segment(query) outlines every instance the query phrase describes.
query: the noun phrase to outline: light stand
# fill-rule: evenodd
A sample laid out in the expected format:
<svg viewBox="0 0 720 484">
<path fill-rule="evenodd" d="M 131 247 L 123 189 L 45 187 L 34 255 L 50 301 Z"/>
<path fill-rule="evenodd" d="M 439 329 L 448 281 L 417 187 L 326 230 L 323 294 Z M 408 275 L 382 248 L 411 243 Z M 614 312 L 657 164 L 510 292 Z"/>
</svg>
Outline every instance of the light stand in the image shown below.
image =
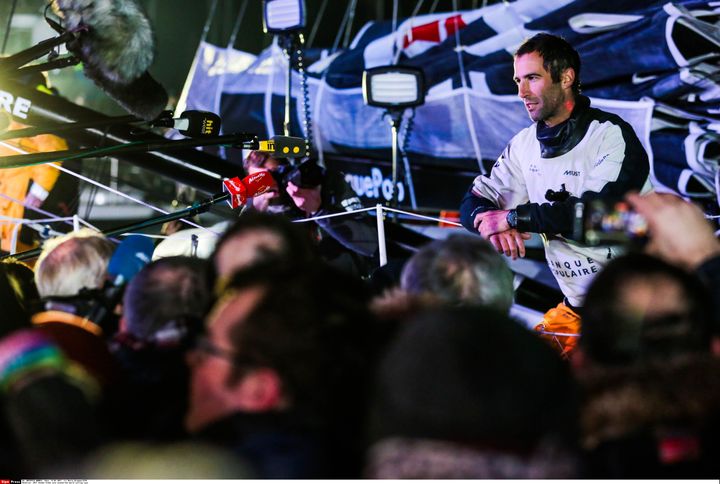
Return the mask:
<svg viewBox="0 0 720 484">
<path fill-rule="evenodd" d="M 422 70 L 415 68 L 399 66 L 387 66 L 364 70 L 362 86 L 365 105 L 385 108 L 391 128 L 392 142 L 392 187 L 390 207 L 396 208 L 398 204 L 397 195 L 399 147 L 399 132 L 404 111 L 409 108 L 413 109 L 424 103 L 424 75 Z"/>
<path fill-rule="evenodd" d="M 390 207 L 397 208 L 398 203 L 397 196 L 398 170 L 399 148 L 399 132 L 402 121 L 402 118 L 404 110 L 389 109 L 384 113 L 388 118 L 391 127 L 392 149 L 392 163 L 391 167 L 392 173 L 392 185 Z"/>
<path fill-rule="evenodd" d="M 302 31 L 305 27 L 306 21 L 306 9 L 304 0 L 263 0 L 263 27 L 265 33 L 272 33 L 277 35 L 281 46 L 287 58 L 288 64 L 285 91 L 285 97 L 283 131 L 285 136 L 290 136 L 291 110 L 293 55 L 295 51 L 301 52 L 303 42 Z M 306 155 L 310 146 L 306 146 Z M 309 145 L 309 140 L 305 143 Z"/>
</svg>

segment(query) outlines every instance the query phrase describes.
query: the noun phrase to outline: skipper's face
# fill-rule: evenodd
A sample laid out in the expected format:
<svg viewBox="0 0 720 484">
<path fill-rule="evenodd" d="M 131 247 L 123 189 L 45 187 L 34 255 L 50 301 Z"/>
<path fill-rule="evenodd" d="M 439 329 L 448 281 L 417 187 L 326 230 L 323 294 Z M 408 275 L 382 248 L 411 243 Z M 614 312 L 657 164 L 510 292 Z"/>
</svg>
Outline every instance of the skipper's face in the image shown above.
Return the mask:
<svg viewBox="0 0 720 484">
<path fill-rule="evenodd" d="M 569 113 L 565 110 L 566 95 L 562 87 L 562 82 L 553 82 L 550 72 L 543 67 L 543 59 L 538 52 L 531 52 L 514 58 L 514 79 L 518 89 L 518 95 L 523 101 L 530 118 L 533 122 L 544 121 L 548 126 L 552 126 L 564 120 Z"/>
</svg>

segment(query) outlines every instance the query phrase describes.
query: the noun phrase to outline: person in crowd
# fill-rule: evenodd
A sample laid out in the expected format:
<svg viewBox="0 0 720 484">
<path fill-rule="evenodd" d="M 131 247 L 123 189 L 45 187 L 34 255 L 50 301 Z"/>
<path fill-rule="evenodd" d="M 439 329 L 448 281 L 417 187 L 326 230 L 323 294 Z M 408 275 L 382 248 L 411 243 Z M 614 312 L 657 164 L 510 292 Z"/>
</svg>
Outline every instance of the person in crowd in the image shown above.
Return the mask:
<svg viewBox="0 0 720 484">
<path fill-rule="evenodd" d="M 506 262 L 488 242 L 480 238 L 467 234 L 452 234 L 445 239 L 433 241 L 423 246 L 412 256 L 408 259 L 401 271 L 399 285 L 387 290 L 382 294 L 374 298 L 371 304 L 372 311 L 384 321 L 400 323 L 413 314 L 440 305 L 447 305 L 451 306 L 480 305 L 491 307 L 505 314 L 509 313 L 513 300 L 513 275 Z"/>
<path fill-rule="evenodd" d="M 420 313 L 407 322 L 380 362 L 373 391 L 369 432 L 372 444 L 367 455 L 366 476 L 370 478 L 406 479 L 480 479 L 567 478 L 576 476 L 574 449 L 577 402 L 575 387 L 568 367 L 552 349 L 528 330 L 504 314 L 479 306 L 440 307 Z"/>
<path fill-rule="evenodd" d="M 3 317 L 0 326 L 0 335 L 5 334 L 17 329 L 30 327 L 30 318 L 35 305 L 39 301 L 39 296 L 34 281 L 33 271 L 24 263 L 10 259 L 4 259 L 0 265 L 0 305 L 3 309 Z"/>
<path fill-rule="evenodd" d="M 105 334 L 101 321 L 96 320 L 99 314 L 111 314 L 114 309 L 106 307 L 101 291 L 106 279 L 107 266 L 114 249 L 113 243 L 101 234 L 89 229 L 81 230 L 51 239 L 46 242 L 35 266 L 35 280 L 42 303 L 42 310 L 32 316 L 32 323 L 62 349 L 69 358 L 81 366 L 94 377 L 103 388 L 113 386 L 120 377 L 119 369 L 108 349 L 106 341 L 112 334 Z"/>
<path fill-rule="evenodd" d="M 294 168 L 287 160 L 274 158 L 268 154 L 252 150 L 242 163 L 246 173 L 251 174 L 264 170 L 272 171 L 278 184 L 276 188 L 253 198 L 249 206 L 258 211 L 282 214 L 292 219 L 299 219 L 352 211 L 363 208 L 361 201 L 340 173 L 319 167 L 316 160 L 311 158 Z M 340 268 L 362 275 L 368 272 L 368 261 L 362 259 L 373 258 L 378 249 L 377 229 L 364 212 L 353 215 L 320 219 L 312 223 L 313 231 L 312 238 L 318 241 L 318 251 L 324 258 Z"/>
<path fill-rule="evenodd" d="M 674 264 L 696 273 L 703 281 L 711 294 L 710 301 L 714 302 L 715 327 L 720 329 L 720 242 L 711 225 L 697 206 L 671 194 L 652 193 L 641 196 L 635 193 L 627 195 L 627 200 L 636 211 L 644 217 L 648 225 L 650 241 L 646 248 L 648 252 Z M 714 340 L 716 353 L 720 354 L 720 340 Z"/>
<path fill-rule="evenodd" d="M 39 478 L 56 478 L 67 477 L 85 457 L 103 443 L 103 435 L 97 417 L 96 382 L 83 371 L 79 371 L 57 346 L 45 335 L 33 327 L 0 334 L 0 431 L 3 437 L 0 447 L 0 470 L 10 475 Z"/>
<path fill-rule="evenodd" d="M 225 231 L 216 244 L 211 258 L 215 274 L 220 280 L 227 279 L 235 272 L 254 264 L 270 259 L 280 259 L 289 263 L 300 263 L 314 259 L 315 254 L 310 241 L 303 233 L 301 229 L 281 215 L 250 211 L 246 213 Z"/>
<path fill-rule="evenodd" d="M 438 298 L 444 303 L 452 305 L 481 305 L 493 308 L 502 313 L 508 314 L 513 300 L 513 275 L 507 264 L 488 242 L 478 238 L 464 234 L 452 234 L 445 239 L 434 241 L 424 246 L 408 260 L 401 274 L 400 288 L 412 294 L 428 293 Z"/>
<path fill-rule="evenodd" d="M 720 359 L 712 354 L 713 338 L 717 338 L 717 328 L 713 326 L 712 307 L 708 292 L 697 275 L 650 255 L 635 252 L 612 260 L 590 285 L 583 309 L 583 332 L 578 353 L 572 356 L 584 393 L 582 417 L 582 439 L 586 452 L 584 473 L 588 478 L 692 478 L 717 476 L 720 469 L 716 457 L 720 448 L 718 433 L 720 429 Z"/>
<path fill-rule="evenodd" d="M 359 477 L 361 451 L 360 436 L 365 403 L 366 377 L 370 369 L 367 346 L 372 342 L 371 323 L 364 286 L 351 276 L 317 263 L 282 264 L 270 260 L 237 273 L 227 285 L 207 320 L 207 334 L 188 356 L 191 372 L 191 398 L 185 423 L 188 430 L 196 439 L 230 449 L 249 463 L 259 478 Z"/>
<path fill-rule="evenodd" d="M 533 124 L 516 135 L 497 160 L 489 176 L 477 176 L 461 204 L 461 222 L 468 230 L 490 241 L 498 251 L 514 258 L 525 256 L 524 241 L 533 233 L 543 234 L 547 261 L 565 297 L 557 307 L 548 311 L 537 329 L 541 331 L 575 334 L 580 333 L 580 319 L 577 309 L 591 280 L 606 262 L 616 255 L 613 247 L 589 247 L 571 239 L 576 203 L 595 199 L 618 200 L 629 191 L 649 188 L 649 166 L 647 154 L 630 125 L 617 116 L 591 107 L 589 99 L 580 94 L 580 58 L 574 48 L 562 38 L 542 32 L 525 41 L 514 54 L 514 78 L 521 98 Z M 576 344 L 576 338 L 566 338 L 562 350 L 567 355 Z"/>
<path fill-rule="evenodd" d="M 146 266 L 129 282 L 124 294 L 119 332 L 115 337 L 111 349 L 124 371 L 132 394 L 143 397 L 126 399 L 127 414 L 132 416 L 123 429 L 128 438 L 140 438 L 148 440 L 174 440 L 184 435 L 183 420 L 187 407 L 189 374 L 185 361 L 185 354 L 195 337 L 201 332 L 203 322 L 212 300 L 212 287 L 208 260 L 184 256 L 162 258 Z"/>
</svg>

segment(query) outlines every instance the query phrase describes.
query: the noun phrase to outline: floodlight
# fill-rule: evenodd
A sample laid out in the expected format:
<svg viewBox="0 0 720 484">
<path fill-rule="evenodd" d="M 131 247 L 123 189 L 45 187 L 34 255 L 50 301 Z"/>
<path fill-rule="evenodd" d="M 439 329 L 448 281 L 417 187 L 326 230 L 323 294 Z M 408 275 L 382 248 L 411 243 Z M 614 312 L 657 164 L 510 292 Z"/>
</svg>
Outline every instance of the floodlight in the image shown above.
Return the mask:
<svg viewBox="0 0 720 484">
<path fill-rule="evenodd" d="M 278 33 L 287 32 L 304 29 L 306 21 L 306 9 L 304 0 L 264 0 L 263 6 L 264 20 L 264 31 L 267 33 Z"/>
<path fill-rule="evenodd" d="M 419 106 L 424 103 L 424 75 L 421 69 L 411 67 L 393 66 L 385 66 L 366 70 L 363 74 L 363 94 L 366 105 L 389 109 L 401 109 Z"/>
</svg>

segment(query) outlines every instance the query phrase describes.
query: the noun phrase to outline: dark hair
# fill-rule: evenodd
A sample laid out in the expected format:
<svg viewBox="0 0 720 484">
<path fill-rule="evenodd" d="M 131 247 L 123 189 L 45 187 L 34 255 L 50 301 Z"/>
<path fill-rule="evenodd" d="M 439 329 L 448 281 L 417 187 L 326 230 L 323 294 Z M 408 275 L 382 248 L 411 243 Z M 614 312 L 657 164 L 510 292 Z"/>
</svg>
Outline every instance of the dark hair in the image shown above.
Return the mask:
<svg viewBox="0 0 720 484">
<path fill-rule="evenodd" d="M 266 231 L 277 235 L 282 242 L 282 252 L 278 254 L 274 253 L 267 253 L 265 258 L 270 257 L 274 258 L 278 257 L 294 261 L 302 261 L 309 260 L 313 254 L 313 249 L 308 236 L 295 224 L 282 215 L 253 211 L 249 211 L 242 214 L 235 223 L 226 230 L 218 240 L 212 256 L 213 269 L 216 269 L 216 257 L 223 245 L 242 234 L 254 231 Z"/>
<path fill-rule="evenodd" d="M 344 401 L 343 406 L 360 404 L 359 396 L 365 387 L 361 380 L 369 371 L 368 351 L 372 344 L 372 319 L 368 308 L 369 294 L 362 281 L 319 262 L 278 265 L 269 261 L 243 270 L 234 275 L 226 289 L 239 290 L 258 287 L 264 289 L 261 299 L 242 322 L 235 323 L 228 335 L 243 364 L 251 367 L 258 366 L 273 368 L 281 378 L 284 392 L 292 402 L 295 410 L 321 415 L 335 412 L 337 402 Z M 239 378 L 243 371 L 242 364 L 236 371 L 235 378 Z"/>
<path fill-rule="evenodd" d="M 212 301 L 212 285 L 209 273 L 209 261 L 199 258 L 183 256 L 175 256 L 156 260 L 145 267 L 128 283 L 123 302 L 123 314 L 127 331 L 139 340 L 146 340 L 173 321 L 185 331 L 192 333 L 201 330 L 203 320 Z"/>
<path fill-rule="evenodd" d="M 553 437 L 571 442 L 575 436 L 576 390 L 568 367 L 545 343 L 507 315 L 482 307 L 465 306 L 439 308 L 423 312 L 407 322 L 381 361 L 375 386 L 372 413 L 371 438 L 401 437 L 444 440 L 527 450 L 543 439 Z"/>
<path fill-rule="evenodd" d="M 18 296 L 18 301 L 28 313 L 32 313 L 36 309 L 34 305 L 39 302 L 40 298 L 35 282 L 33 269 L 27 264 L 12 257 L 8 257 L 2 261 L 3 266 Z"/>
<path fill-rule="evenodd" d="M 612 260 L 593 281 L 588 290 L 582 311 L 582 333 L 580 344 L 593 361 L 606 364 L 624 364 L 651 359 L 668 358 L 675 354 L 709 351 L 712 331 L 712 310 L 707 290 L 698 277 L 653 256 L 637 253 L 631 253 Z M 640 318 L 629 313 L 622 303 L 622 294 L 627 291 L 630 283 L 652 283 L 659 280 L 673 281 L 680 288 L 686 305 L 683 314 L 662 315 L 649 318 Z"/>
<path fill-rule="evenodd" d="M 24 287 L 27 285 L 26 276 L 21 276 L 16 269 L 20 263 L 2 263 L 0 266 L 0 306 L 3 312 L 0 327 L 0 338 L 18 329 L 30 327 L 30 318 L 31 312 L 29 308 L 32 298 L 39 299 L 35 289 L 33 297 Z"/>
<path fill-rule="evenodd" d="M 524 42 L 517 50 L 514 55 L 516 58 L 529 53 L 536 52 L 543 58 L 543 66 L 551 75 L 553 82 L 559 82 L 563 71 L 568 68 L 572 68 L 575 73 L 575 79 L 571 89 L 575 95 L 580 94 L 581 88 L 580 76 L 581 62 L 578 52 L 565 40 L 561 37 L 545 33 L 539 33 Z"/>
</svg>

